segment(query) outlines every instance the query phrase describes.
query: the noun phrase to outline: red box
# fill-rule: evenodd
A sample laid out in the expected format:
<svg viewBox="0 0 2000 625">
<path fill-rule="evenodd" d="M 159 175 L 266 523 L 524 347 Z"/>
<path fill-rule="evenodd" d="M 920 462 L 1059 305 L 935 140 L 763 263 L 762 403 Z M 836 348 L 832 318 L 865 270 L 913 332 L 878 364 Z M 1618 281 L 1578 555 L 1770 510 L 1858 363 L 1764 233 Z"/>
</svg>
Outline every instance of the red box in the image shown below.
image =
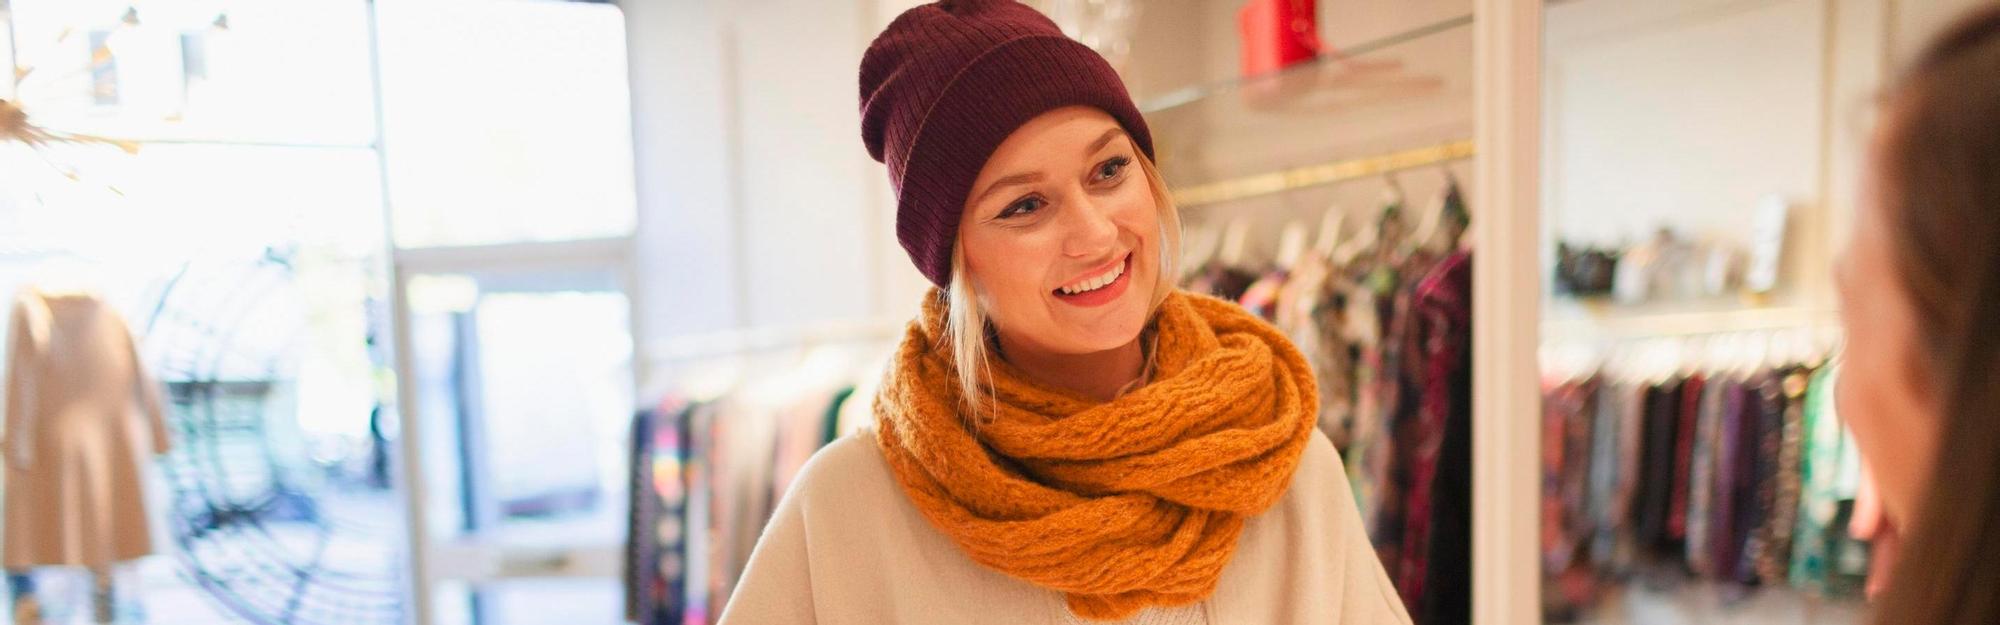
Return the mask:
<svg viewBox="0 0 2000 625">
<path fill-rule="evenodd" d="M 1241 47 L 1241 69 L 1244 76 L 1254 76 L 1274 71 L 1313 58 L 1319 54 L 1321 47 L 1317 34 L 1316 0 L 1249 0 L 1238 12 Z"/>
</svg>

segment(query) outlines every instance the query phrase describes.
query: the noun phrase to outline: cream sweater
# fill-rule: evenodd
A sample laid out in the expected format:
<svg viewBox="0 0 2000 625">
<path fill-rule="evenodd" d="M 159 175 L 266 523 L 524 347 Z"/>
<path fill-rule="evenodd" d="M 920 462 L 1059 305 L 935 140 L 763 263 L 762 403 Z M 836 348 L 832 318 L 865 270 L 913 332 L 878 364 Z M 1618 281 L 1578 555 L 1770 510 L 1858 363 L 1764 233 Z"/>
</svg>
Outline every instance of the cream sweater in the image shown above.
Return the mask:
<svg viewBox="0 0 2000 625">
<path fill-rule="evenodd" d="M 720 620 L 724 625 L 1061 624 L 1074 622 L 1060 594 L 993 571 L 970 560 L 909 503 L 876 446 L 874 430 L 865 429 L 836 441 L 813 457 L 781 501 Z M 1192 607 L 1148 610 L 1128 622 L 1150 624 L 1406 624 L 1411 622 L 1367 539 L 1337 453 L 1322 435 L 1314 434 L 1286 494 L 1271 510 L 1250 519 L 1212 597 Z"/>
</svg>

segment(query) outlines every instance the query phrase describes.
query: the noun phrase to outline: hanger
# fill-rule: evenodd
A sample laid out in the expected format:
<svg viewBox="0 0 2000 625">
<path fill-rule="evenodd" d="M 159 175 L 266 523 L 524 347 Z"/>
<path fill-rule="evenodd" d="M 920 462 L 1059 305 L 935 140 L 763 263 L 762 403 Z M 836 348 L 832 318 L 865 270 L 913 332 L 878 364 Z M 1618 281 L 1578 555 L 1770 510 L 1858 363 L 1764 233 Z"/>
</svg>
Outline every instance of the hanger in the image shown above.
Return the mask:
<svg viewBox="0 0 2000 625">
<path fill-rule="evenodd" d="M 1295 220 L 1287 223 L 1281 230 L 1275 259 L 1278 268 L 1288 270 L 1296 266 L 1308 248 L 1309 227 L 1302 221 Z"/>
<path fill-rule="evenodd" d="M 1233 218 L 1228 222 L 1223 231 L 1217 260 L 1228 267 L 1237 268 L 1242 268 L 1249 237 L 1249 224 L 1247 220 L 1239 216 Z"/>
<path fill-rule="evenodd" d="M 1411 240 L 1420 248 L 1429 249 L 1433 238 L 1439 232 L 1441 228 L 1449 191 L 1448 186 L 1435 197 L 1429 210 L 1423 212 L 1420 216 Z"/>
<path fill-rule="evenodd" d="M 1346 215 L 1338 205 L 1332 205 L 1327 208 L 1322 216 L 1320 228 L 1313 247 L 1313 252 L 1320 257 L 1333 260 L 1342 242 L 1341 237 Z"/>
<path fill-rule="evenodd" d="M 1646 379 L 1649 384 L 1663 384 L 1671 378 L 1678 368 L 1678 363 L 1672 352 L 1676 344 L 1669 338 L 1655 338 L 1648 341 L 1647 352 Z"/>
<path fill-rule="evenodd" d="M 1704 367 L 1705 346 L 1704 337 L 1697 335 L 1684 335 L 1676 338 L 1676 347 L 1677 359 L 1676 368 L 1679 375 L 1686 376 L 1700 373 Z"/>
<path fill-rule="evenodd" d="M 1403 214 L 1406 210 L 1406 195 L 1395 172 L 1384 172 L 1382 176 L 1385 187 L 1381 196 L 1382 213 L 1381 218 L 1385 222 L 1393 220 L 1399 222 L 1404 220 Z"/>
<path fill-rule="evenodd" d="M 1400 263 L 1407 252 L 1411 234 L 1406 216 L 1407 210 L 1406 195 L 1394 172 L 1383 173 L 1385 186 L 1382 196 L 1382 209 L 1378 220 L 1376 251 L 1390 253 L 1392 262 Z"/>
<path fill-rule="evenodd" d="M 1346 239 L 1340 247 L 1336 249 L 1333 255 L 1336 265 L 1347 266 L 1370 252 L 1379 244 L 1381 228 L 1379 220 L 1364 220 L 1360 226 L 1361 230 L 1356 236 Z"/>
<path fill-rule="evenodd" d="M 1373 252 L 1387 250 L 1393 254 L 1408 235 L 1404 231 L 1392 239 L 1386 232 L 1388 224 L 1396 224 L 1401 231 L 1404 195 L 1392 171 L 1381 174 L 1385 187 L 1381 195 L 1378 218 L 1364 221 L 1362 236 L 1349 240 L 1346 246 L 1335 253 L 1336 264 L 1347 265 Z"/>
<path fill-rule="evenodd" d="M 1439 168 L 1445 184 L 1437 198 L 1435 207 L 1426 217 L 1425 224 L 1417 239 L 1419 245 L 1436 252 L 1449 252 L 1457 250 L 1465 228 L 1470 223 L 1469 210 L 1465 203 L 1460 185 L 1455 176 L 1446 165 L 1440 163 Z"/>
<path fill-rule="evenodd" d="M 1200 272 L 1215 258 L 1220 242 L 1220 234 L 1215 227 L 1205 223 L 1184 226 L 1181 245 L 1182 258 L 1179 268 L 1183 278 Z"/>
<path fill-rule="evenodd" d="M 1754 376 L 1766 368 L 1771 347 L 1770 334 L 1763 332 L 1747 332 L 1745 341 L 1748 351 L 1744 363 L 1747 373 Z"/>
</svg>

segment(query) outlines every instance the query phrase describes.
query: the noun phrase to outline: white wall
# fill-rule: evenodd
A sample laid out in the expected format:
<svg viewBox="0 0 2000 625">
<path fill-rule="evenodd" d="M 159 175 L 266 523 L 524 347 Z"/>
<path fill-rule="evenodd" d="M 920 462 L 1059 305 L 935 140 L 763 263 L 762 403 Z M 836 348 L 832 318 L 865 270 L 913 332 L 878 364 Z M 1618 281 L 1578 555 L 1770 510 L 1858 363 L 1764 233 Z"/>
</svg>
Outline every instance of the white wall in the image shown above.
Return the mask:
<svg viewBox="0 0 2000 625">
<path fill-rule="evenodd" d="M 1936 30 L 1979 2 L 1975 0 L 1693 0 L 1663 4 L 1630 0 L 1582 0 L 1552 5 L 1548 12 L 1544 189 L 1545 227 L 1550 237 L 1597 242 L 1638 239 L 1656 225 L 1672 225 L 1698 237 L 1741 238 L 1748 225 L 1747 208 L 1763 193 L 1780 193 L 1795 202 L 1779 304 L 1824 309 L 1833 306 L 1829 264 L 1844 245 L 1851 226 L 1856 183 L 1880 87 Z"/>
<path fill-rule="evenodd" d="M 871 275 L 866 253 L 887 230 L 868 209 L 867 178 L 885 175 L 867 156 L 860 140 L 856 74 L 863 46 L 862 7 L 852 2 L 785 0 L 739 0 L 733 3 L 732 28 L 725 53 L 734 63 L 735 120 L 730 126 L 738 142 L 733 176 L 737 184 L 743 285 L 749 287 L 744 319 L 749 326 L 787 326 L 825 319 L 867 315 L 874 312 L 871 296 L 880 278 Z"/>
<path fill-rule="evenodd" d="M 859 137 L 856 74 L 861 53 L 880 29 L 918 0 L 677 0 L 626 2 L 639 208 L 636 279 L 638 330 L 644 349 L 656 349 L 681 337 L 738 329 L 803 326 L 832 321 L 877 321 L 908 318 L 928 283 L 914 270 L 894 236 L 894 200 L 881 165 L 868 158 Z M 1236 0 L 1148 0 L 1141 3 L 1140 23 L 1127 80 L 1137 99 L 1234 76 L 1236 64 Z M 1466 0 L 1321 0 L 1322 36 L 1339 44 L 1363 41 L 1470 10 Z"/>
<path fill-rule="evenodd" d="M 909 317 L 924 283 L 896 246 L 886 173 L 868 157 L 860 139 L 856 75 L 862 49 L 891 14 L 876 0 L 692 0 L 626 3 L 631 55 L 640 211 L 638 232 L 639 332 L 652 348 L 682 337 L 737 329 L 808 326 L 825 322 Z"/>
<path fill-rule="evenodd" d="M 1893 62 L 1900 63 L 1917 53 L 1931 36 L 1973 7 L 1988 3 L 1992 0 L 1888 0 L 1893 9 L 1893 22 L 1890 32 L 1891 39 L 1889 43 L 1890 58 Z"/>
<path fill-rule="evenodd" d="M 734 285 L 738 279 L 735 197 L 730 183 L 732 147 L 726 128 L 731 115 L 724 82 L 722 1 L 624 2 L 628 34 L 638 206 L 636 290 L 639 335 L 650 341 L 669 336 L 731 328 L 743 323 L 742 298 Z"/>
<path fill-rule="evenodd" d="M 1626 0 L 1591 0 L 1550 6 L 1546 28 L 1544 167 L 1545 232 L 1555 240 L 1608 245 L 1633 245 L 1665 226 L 1683 235 L 1747 246 L 1753 206 L 1766 194 L 1779 194 L 1792 203 L 1779 296 L 1781 303 L 1817 307 L 1830 306 L 1829 190 L 1835 186 L 1826 174 L 1830 120 L 1844 113 L 1833 111 L 1828 91 L 1836 79 L 1828 51 L 1832 4 L 1823 0 L 1705 0 L 1665 3 Z"/>
</svg>

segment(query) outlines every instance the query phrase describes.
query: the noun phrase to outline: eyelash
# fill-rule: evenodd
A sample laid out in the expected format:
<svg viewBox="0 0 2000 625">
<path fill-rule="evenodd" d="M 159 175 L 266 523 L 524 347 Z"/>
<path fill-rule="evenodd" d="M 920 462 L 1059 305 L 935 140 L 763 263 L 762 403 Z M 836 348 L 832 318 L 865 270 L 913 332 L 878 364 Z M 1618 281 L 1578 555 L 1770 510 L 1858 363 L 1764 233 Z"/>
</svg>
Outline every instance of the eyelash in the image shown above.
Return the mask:
<svg viewBox="0 0 2000 625">
<path fill-rule="evenodd" d="M 1109 180 L 1114 179 L 1122 175 L 1127 167 L 1131 164 L 1131 159 L 1124 156 L 1119 156 L 1108 160 L 1098 166 L 1097 171 L 1101 171 L 1107 166 L 1116 166 L 1115 172 L 1105 176 L 1102 180 Z"/>
<path fill-rule="evenodd" d="M 1097 166 L 1093 177 L 1100 181 L 1112 181 L 1120 178 L 1132 162 L 1129 157 L 1119 156 L 1107 160 Z M 1033 209 L 1022 208 L 1030 202 L 1042 202 L 1041 197 L 1027 196 L 1005 207 L 997 216 L 998 219 L 1006 219 L 1039 209 L 1039 205 Z M 1116 171 L 1098 178 L 1094 175 L 1102 171 L 1107 167 L 1115 167 Z"/>
</svg>

